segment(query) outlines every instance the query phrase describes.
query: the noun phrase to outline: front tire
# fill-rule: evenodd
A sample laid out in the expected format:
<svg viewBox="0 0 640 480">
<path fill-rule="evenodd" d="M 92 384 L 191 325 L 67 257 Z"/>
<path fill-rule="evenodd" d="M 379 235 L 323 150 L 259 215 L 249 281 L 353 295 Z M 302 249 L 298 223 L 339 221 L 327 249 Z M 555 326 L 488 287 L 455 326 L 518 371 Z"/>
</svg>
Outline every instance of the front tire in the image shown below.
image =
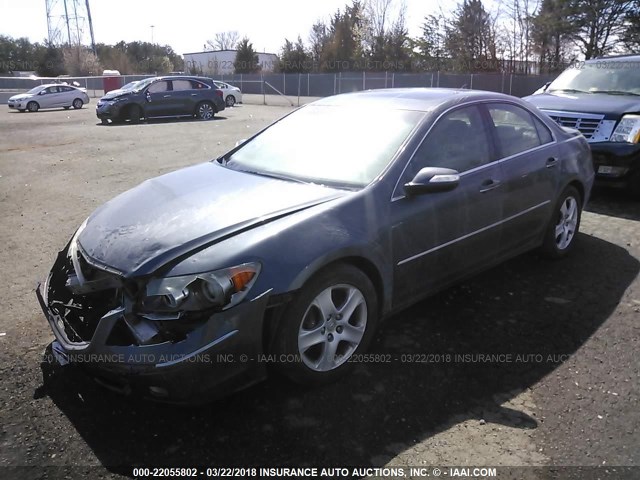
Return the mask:
<svg viewBox="0 0 640 480">
<path fill-rule="evenodd" d="M 82 108 L 84 103 L 83 102 L 81 99 L 77 98 L 76 100 L 75 98 L 72 104 L 72 105 L 74 109 L 80 109 Z"/>
<path fill-rule="evenodd" d="M 131 124 L 139 124 L 142 116 L 142 112 L 141 108 L 137 105 L 131 105 L 128 110 L 128 118 Z"/>
<path fill-rule="evenodd" d="M 553 259 L 561 258 L 569 254 L 574 247 L 580 224 L 582 208 L 582 199 L 576 188 L 572 186 L 568 186 L 561 194 L 555 207 L 553 215 L 546 232 L 544 242 L 541 250 L 544 255 Z"/>
<path fill-rule="evenodd" d="M 212 103 L 208 102 L 201 102 L 196 106 L 195 113 L 196 118 L 200 120 L 209 120 L 213 118 L 215 114 L 215 108 Z"/>
<path fill-rule="evenodd" d="M 27 104 L 27 110 L 30 112 L 38 112 L 39 108 L 39 104 L 36 102 L 32 101 Z"/>
<path fill-rule="evenodd" d="M 308 282 L 288 307 L 279 326 L 274 347 L 280 371 L 291 380 L 304 385 L 319 385 L 333 382 L 348 372 L 353 365 L 349 360 L 354 354 L 366 351 L 376 330 L 378 315 L 377 297 L 376 292 L 369 278 L 361 270 L 349 265 L 337 265 L 321 272 Z"/>
</svg>

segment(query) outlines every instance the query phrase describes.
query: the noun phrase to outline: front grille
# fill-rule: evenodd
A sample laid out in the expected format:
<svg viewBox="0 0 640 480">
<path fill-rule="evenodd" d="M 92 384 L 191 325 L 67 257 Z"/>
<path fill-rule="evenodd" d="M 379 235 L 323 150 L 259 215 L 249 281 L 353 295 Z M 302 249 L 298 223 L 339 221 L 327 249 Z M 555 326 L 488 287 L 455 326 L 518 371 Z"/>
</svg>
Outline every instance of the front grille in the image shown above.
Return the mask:
<svg viewBox="0 0 640 480">
<path fill-rule="evenodd" d="M 569 114 L 561 115 L 563 116 L 550 114 L 549 115 L 552 119 L 561 126 L 579 130 L 587 139 L 591 139 L 600 126 L 602 119 L 600 118 L 586 118 L 578 116 L 574 116 Z"/>
</svg>

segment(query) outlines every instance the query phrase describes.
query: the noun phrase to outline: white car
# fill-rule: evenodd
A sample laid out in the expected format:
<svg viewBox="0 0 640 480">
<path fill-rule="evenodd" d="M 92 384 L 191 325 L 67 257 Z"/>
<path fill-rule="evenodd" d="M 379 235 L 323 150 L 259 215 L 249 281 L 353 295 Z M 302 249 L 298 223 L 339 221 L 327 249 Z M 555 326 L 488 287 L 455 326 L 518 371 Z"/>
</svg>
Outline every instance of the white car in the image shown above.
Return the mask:
<svg viewBox="0 0 640 480">
<path fill-rule="evenodd" d="M 223 82 L 218 81 L 214 81 L 214 85 L 223 92 L 223 97 L 227 107 L 233 107 L 237 103 L 242 103 L 242 93 L 239 88 Z"/>
<path fill-rule="evenodd" d="M 90 100 L 86 92 L 86 89 L 64 84 L 50 84 L 37 86 L 25 93 L 10 97 L 8 101 L 8 107 L 23 112 L 27 110 L 31 112 L 36 112 L 40 109 L 51 108 L 63 108 L 68 109 L 72 107 L 75 109 L 81 109 L 83 105 L 89 103 Z"/>
</svg>

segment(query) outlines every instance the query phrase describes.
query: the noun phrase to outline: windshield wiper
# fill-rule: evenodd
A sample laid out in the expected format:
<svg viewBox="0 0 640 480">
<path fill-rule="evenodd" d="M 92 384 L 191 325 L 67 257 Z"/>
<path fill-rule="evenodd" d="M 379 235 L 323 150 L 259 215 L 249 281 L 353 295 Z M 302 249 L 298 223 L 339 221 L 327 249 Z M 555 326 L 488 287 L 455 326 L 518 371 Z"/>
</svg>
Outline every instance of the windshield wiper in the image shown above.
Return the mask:
<svg viewBox="0 0 640 480">
<path fill-rule="evenodd" d="M 238 170 L 246 173 L 253 174 L 266 177 L 271 178 L 288 181 L 305 184 L 310 183 L 295 177 L 291 177 L 286 175 L 268 172 L 253 170 L 238 169 Z"/>
<path fill-rule="evenodd" d="M 548 91 L 551 92 L 558 92 L 556 91 L 575 93 L 594 93 L 582 90 L 567 88 L 562 88 L 560 89 L 553 89 Z"/>
<path fill-rule="evenodd" d="M 614 90 L 596 90 L 589 92 L 592 93 L 596 94 L 600 93 L 602 94 L 617 95 L 627 95 L 640 96 L 640 94 L 635 93 L 626 91 Z"/>
</svg>

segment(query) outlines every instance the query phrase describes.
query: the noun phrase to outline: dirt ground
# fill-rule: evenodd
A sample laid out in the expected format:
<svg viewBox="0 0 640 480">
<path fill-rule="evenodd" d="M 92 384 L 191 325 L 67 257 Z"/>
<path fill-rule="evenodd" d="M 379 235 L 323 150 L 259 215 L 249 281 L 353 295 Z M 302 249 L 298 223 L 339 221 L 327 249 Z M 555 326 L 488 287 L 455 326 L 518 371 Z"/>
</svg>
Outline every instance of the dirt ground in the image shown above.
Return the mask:
<svg viewBox="0 0 640 480">
<path fill-rule="evenodd" d="M 601 478 L 615 478 L 620 466 L 640 466 L 640 203 L 610 192 L 598 192 L 583 217 L 582 230 L 572 257 L 558 262 L 543 261 L 534 254 L 524 255 L 400 313 L 382 327 L 372 351 L 392 355 L 394 362 L 359 365 L 352 377 L 322 389 L 305 390 L 274 379 L 204 407 L 176 408 L 119 396 L 96 385 L 72 367 L 54 368 L 42 363 L 45 349 L 53 337 L 33 294 L 37 281 L 45 277 L 56 255 L 79 224 L 100 204 L 150 177 L 214 158 L 288 111 L 290 107 L 246 105 L 226 110 L 213 121 L 159 121 L 138 125 L 100 126 L 92 104 L 79 111 L 43 111 L 32 115 L 0 111 L 0 395 L 0 478 L 77 478 L 85 469 L 95 478 L 119 478 L 132 475 L 130 466 L 262 466 L 266 465 L 365 466 L 485 465 L 492 466 L 600 466 Z M 586 478 L 573 469 L 533 472 L 534 478 L 552 478 L 550 472 L 561 471 L 559 478 Z M 640 469 L 634 469 L 629 478 L 640 478 Z"/>
</svg>

